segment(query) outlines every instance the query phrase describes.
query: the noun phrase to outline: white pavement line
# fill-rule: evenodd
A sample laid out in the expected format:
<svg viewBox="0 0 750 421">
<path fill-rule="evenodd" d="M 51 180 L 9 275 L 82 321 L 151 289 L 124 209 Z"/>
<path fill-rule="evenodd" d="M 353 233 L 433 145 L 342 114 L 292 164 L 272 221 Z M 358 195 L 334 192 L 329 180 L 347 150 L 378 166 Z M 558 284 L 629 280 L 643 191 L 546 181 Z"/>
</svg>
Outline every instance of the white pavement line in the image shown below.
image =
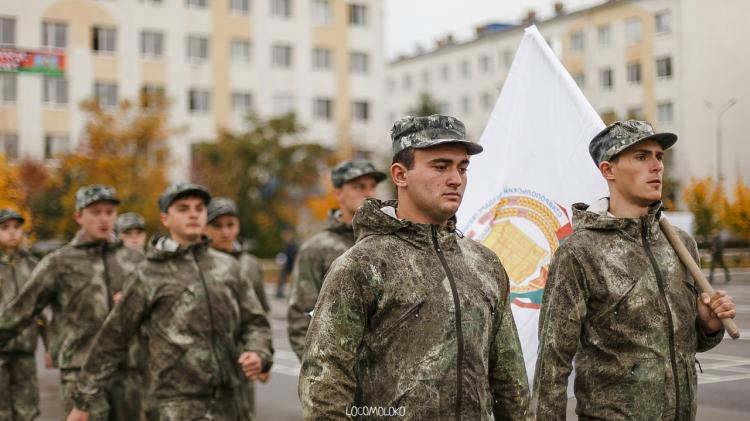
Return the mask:
<svg viewBox="0 0 750 421">
<path fill-rule="evenodd" d="M 278 364 L 274 363 L 271 372 L 275 373 L 297 377 L 299 376 L 301 367 L 299 364 L 295 366 L 291 365 Z"/>
<path fill-rule="evenodd" d="M 743 362 L 746 364 L 750 364 L 750 358 L 745 358 L 732 355 L 721 354 L 715 353 L 702 353 L 698 355 L 698 360 L 702 360 L 707 359 L 728 361 Z"/>
<path fill-rule="evenodd" d="M 297 362 L 298 360 L 297 356 L 294 352 L 285 350 L 277 350 L 274 354 L 274 360 L 286 360 L 293 361 Z"/>
<path fill-rule="evenodd" d="M 732 381 L 750 379 L 750 374 L 746 375 L 724 376 L 719 378 L 713 377 L 713 375 L 711 379 L 706 379 L 699 377 L 698 384 L 708 384 L 715 383 Z"/>
<path fill-rule="evenodd" d="M 704 366 L 703 369 L 705 371 L 713 370 L 714 371 L 722 371 L 739 373 L 750 374 L 750 368 L 745 367 L 744 368 L 745 364 L 733 363 L 727 363 L 723 364 L 719 364 L 708 366 Z"/>
</svg>

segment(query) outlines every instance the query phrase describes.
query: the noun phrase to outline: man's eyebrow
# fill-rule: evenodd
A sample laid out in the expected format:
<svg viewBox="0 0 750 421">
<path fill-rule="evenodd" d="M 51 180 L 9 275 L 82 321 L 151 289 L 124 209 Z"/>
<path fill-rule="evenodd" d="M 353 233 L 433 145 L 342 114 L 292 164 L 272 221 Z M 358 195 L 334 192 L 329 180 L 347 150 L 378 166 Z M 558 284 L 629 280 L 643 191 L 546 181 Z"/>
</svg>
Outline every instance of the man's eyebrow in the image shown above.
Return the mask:
<svg viewBox="0 0 750 421">
<path fill-rule="evenodd" d="M 427 161 L 431 164 L 452 164 L 454 161 L 452 159 L 446 158 L 435 158 L 429 161 Z"/>
</svg>

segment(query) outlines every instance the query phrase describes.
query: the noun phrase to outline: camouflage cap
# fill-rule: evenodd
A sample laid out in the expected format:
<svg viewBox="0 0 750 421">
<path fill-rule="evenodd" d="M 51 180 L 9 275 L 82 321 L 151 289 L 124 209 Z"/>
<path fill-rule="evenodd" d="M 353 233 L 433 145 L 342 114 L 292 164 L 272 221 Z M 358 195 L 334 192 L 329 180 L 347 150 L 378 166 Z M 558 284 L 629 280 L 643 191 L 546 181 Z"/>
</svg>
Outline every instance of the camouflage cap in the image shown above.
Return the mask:
<svg viewBox="0 0 750 421">
<path fill-rule="evenodd" d="M 117 233 L 121 233 L 131 229 L 138 229 L 145 230 L 145 222 L 144 218 L 140 215 L 136 213 L 132 212 L 128 212 L 118 216 L 115 226 L 115 230 Z"/>
<path fill-rule="evenodd" d="M 22 224 L 26 221 L 21 214 L 14 210 L 6 208 L 2 208 L 4 209 L 0 209 L 0 224 L 10 220 L 17 220 Z"/>
<path fill-rule="evenodd" d="M 212 199 L 208 206 L 208 213 L 207 222 L 210 223 L 220 216 L 227 215 L 238 216 L 238 210 L 235 202 L 231 199 L 223 197 L 217 197 Z"/>
<path fill-rule="evenodd" d="M 197 184 L 185 182 L 181 182 L 170 185 L 162 194 L 157 201 L 161 212 L 166 213 L 169 207 L 176 200 L 188 196 L 197 196 L 201 198 L 207 206 L 211 200 L 211 195 L 205 187 Z"/>
<path fill-rule="evenodd" d="M 386 174 L 377 170 L 371 162 L 364 160 L 354 160 L 352 161 L 346 161 L 339 164 L 332 170 L 331 175 L 332 183 L 334 187 L 339 188 L 345 183 L 359 177 L 368 175 L 374 177 L 378 184 L 386 178 Z"/>
<path fill-rule="evenodd" d="M 591 141 L 589 145 L 589 152 L 596 165 L 604 161 L 608 161 L 621 152 L 630 146 L 638 142 L 646 140 L 655 140 L 666 150 L 675 144 L 677 140 L 677 136 L 672 133 L 655 133 L 651 125 L 645 121 L 631 120 L 621 122 L 619 121 L 608 126 L 597 134 Z"/>
<path fill-rule="evenodd" d="M 120 203 L 116 196 L 116 191 L 112 186 L 96 184 L 82 187 L 75 193 L 75 207 L 76 211 L 80 211 L 85 208 L 97 202 L 104 201 L 110 202 L 116 204 Z"/>
<path fill-rule="evenodd" d="M 460 143 L 466 146 L 468 155 L 473 155 L 482 152 L 483 147 L 466 139 L 465 127 L 463 123 L 457 119 L 449 116 L 435 114 L 430 116 L 422 117 L 406 116 L 396 121 L 391 129 L 392 147 L 394 155 L 407 148 L 426 148 L 446 143 Z"/>
</svg>

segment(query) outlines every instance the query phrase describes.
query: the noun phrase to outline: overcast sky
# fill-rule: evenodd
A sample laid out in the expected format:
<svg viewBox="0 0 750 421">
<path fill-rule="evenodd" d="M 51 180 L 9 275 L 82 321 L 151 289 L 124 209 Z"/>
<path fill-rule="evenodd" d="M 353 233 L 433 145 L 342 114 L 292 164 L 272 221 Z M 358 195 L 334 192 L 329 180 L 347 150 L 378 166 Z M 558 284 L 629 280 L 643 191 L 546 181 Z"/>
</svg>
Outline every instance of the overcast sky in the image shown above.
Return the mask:
<svg viewBox="0 0 750 421">
<path fill-rule="evenodd" d="M 432 49 L 436 39 L 452 33 L 457 40 L 461 41 L 473 38 L 475 26 L 492 22 L 517 23 L 532 9 L 536 10 L 537 18 L 546 19 L 553 15 L 555 0 L 387 0 L 385 4 L 386 34 L 386 54 L 388 59 L 392 59 L 401 54 L 414 54 L 416 45 L 421 45 L 426 49 Z M 579 9 L 603 2 L 605 0 L 564 0 L 563 3 L 566 10 L 570 11 Z"/>
</svg>

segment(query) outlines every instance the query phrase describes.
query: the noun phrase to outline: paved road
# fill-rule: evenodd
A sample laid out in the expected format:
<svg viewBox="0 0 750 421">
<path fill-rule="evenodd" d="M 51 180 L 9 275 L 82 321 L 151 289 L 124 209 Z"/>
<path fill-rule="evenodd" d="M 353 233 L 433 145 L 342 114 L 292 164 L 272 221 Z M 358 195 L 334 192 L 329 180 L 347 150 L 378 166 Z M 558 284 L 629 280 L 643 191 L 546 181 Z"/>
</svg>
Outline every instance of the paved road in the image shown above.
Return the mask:
<svg viewBox="0 0 750 421">
<path fill-rule="evenodd" d="M 732 282 L 725 287 L 721 275 L 717 280 L 716 289 L 724 288 L 734 297 L 739 309 L 737 322 L 742 332 L 742 339 L 734 341 L 728 338 L 712 351 L 698 355 L 704 372 L 699 375 L 699 409 L 698 420 L 746 421 L 750 412 L 750 356 L 750 269 L 740 269 L 733 272 Z M 257 386 L 258 420 L 293 421 L 301 419 L 299 403 L 297 397 L 297 376 L 299 372 L 299 364 L 286 339 L 285 301 L 271 298 L 272 323 L 276 352 L 272 378 L 267 384 L 261 384 Z M 62 415 L 59 396 L 58 373 L 54 370 L 46 370 L 41 365 L 41 356 L 38 355 L 42 408 L 41 421 L 58 421 Z M 575 419 L 574 412 L 575 401 L 571 400 L 569 406 L 569 419 Z M 269 297 L 272 297 L 272 287 L 268 286 Z"/>
</svg>

